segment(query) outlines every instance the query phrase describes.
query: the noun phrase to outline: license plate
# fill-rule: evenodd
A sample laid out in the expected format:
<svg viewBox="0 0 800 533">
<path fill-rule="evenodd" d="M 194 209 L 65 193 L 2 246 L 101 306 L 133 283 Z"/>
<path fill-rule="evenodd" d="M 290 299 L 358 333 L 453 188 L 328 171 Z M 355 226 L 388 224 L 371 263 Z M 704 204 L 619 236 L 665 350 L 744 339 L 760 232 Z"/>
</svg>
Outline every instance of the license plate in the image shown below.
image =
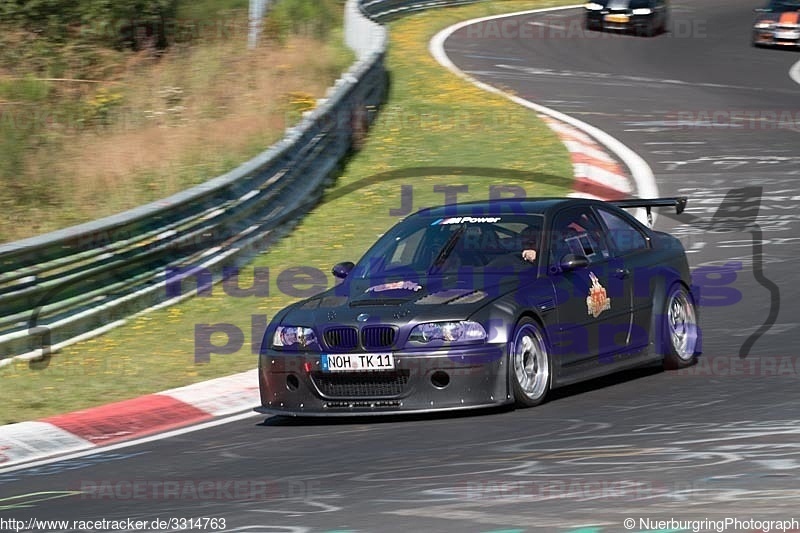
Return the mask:
<svg viewBox="0 0 800 533">
<path fill-rule="evenodd" d="M 778 39 L 795 40 L 800 39 L 800 32 L 790 31 L 777 31 L 775 34 L 775 38 Z"/>
<path fill-rule="evenodd" d="M 629 23 L 629 15 L 621 15 L 609 14 L 605 16 L 605 21 L 612 23 Z"/>
<path fill-rule="evenodd" d="M 389 353 L 384 353 L 380 354 L 321 354 L 321 368 L 323 372 L 340 372 L 355 371 L 378 370 L 390 370 L 395 368 L 393 354 Z"/>
</svg>

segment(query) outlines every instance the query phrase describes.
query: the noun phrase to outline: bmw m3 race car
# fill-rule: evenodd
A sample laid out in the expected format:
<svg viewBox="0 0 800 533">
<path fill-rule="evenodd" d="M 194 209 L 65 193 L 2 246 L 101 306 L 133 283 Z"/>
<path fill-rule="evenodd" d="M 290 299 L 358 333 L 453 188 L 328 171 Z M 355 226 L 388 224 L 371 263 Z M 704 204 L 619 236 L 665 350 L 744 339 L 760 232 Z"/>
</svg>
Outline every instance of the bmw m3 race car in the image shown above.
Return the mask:
<svg viewBox="0 0 800 533">
<path fill-rule="evenodd" d="M 753 26 L 752 42 L 754 46 L 769 46 L 800 47 L 800 0 L 771 0 L 766 7 L 754 10 L 758 15 Z"/>
<path fill-rule="evenodd" d="M 660 364 L 671 369 L 692 365 L 701 348 L 696 292 L 691 286 L 688 262 L 679 240 L 640 223 L 626 208 L 672 207 L 682 213 L 686 198 L 607 201 L 569 198 L 516 199 L 456 204 L 423 210 L 405 218 L 377 240 L 358 262 L 336 263 L 332 272 L 342 282 L 326 291 L 291 305 L 277 313 L 265 331 L 259 358 L 260 412 L 283 415 L 353 415 L 462 409 L 507 404 L 532 406 L 543 402 L 550 389 L 641 365 Z"/>
<path fill-rule="evenodd" d="M 585 4 L 585 27 L 590 30 L 613 30 L 631 32 L 637 35 L 653 36 L 666 31 L 669 13 L 669 6 L 667 0 L 592 0 Z"/>
</svg>

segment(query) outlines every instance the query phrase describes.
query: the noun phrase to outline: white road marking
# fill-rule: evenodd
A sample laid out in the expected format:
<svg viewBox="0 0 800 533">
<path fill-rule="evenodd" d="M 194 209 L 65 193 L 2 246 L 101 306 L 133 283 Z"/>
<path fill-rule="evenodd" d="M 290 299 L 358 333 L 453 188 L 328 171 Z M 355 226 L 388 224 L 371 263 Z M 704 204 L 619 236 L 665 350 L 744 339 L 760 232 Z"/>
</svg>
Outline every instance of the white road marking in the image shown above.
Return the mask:
<svg viewBox="0 0 800 533">
<path fill-rule="evenodd" d="M 642 144 L 649 145 L 704 145 L 708 143 L 704 141 L 691 141 L 689 142 L 646 142 Z"/>
<path fill-rule="evenodd" d="M 532 21 L 527 23 L 533 26 L 542 27 L 550 29 L 553 29 L 561 31 L 565 31 L 567 29 L 563 26 L 560 26 L 538 21 Z"/>
<path fill-rule="evenodd" d="M 797 83 L 800 84 L 800 61 L 799 61 L 793 65 L 790 70 L 789 73 L 790 78 Z"/>
<path fill-rule="evenodd" d="M 475 79 L 459 69 L 450 59 L 445 52 L 444 45 L 445 41 L 455 32 L 470 25 L 486 21 L 515 16 L 581 8 L 582 4 L 559 7 L 531 10 L 483 17 L 460 22 L 441 31 L 432 38 L 429 45 L 429 50 L 433 57 L 443 66 L 461 78 L 488 92 L 501 95 L 510 100 L 524 107 L 566 123 L 589 135 L 616 155 L 630 170 L 633 178 L 636 183 L 639 197 L 644 198 L 655 198 L 659 196 L 657 185 L 652 170 L 643 158 L 624 144 L 606 132 L 596 127 L 590 125 L 571 116 L 511 94 Z M 638 217 L 644 217 L 643 210 L 639 210 Z"/>
<path fill-rule="evenodd" d="M 611 72 L 560 70 L 541 67 L 526 67 L 513 65 L 497 64 L 496 68 L 515 71 L 534 76 L 547 76 L 590 80 L 595 83 L 599 80 L 608 80 L 616 84 L 622 85 L 632 83 L 657 84 L 675 86 L 718 88 L 744 90 L 764 90 L 761 88 L 748 86 L 723 84 L 704 82 L 696 82 L 674 79 L 656 78 L 644 76 L 625 75 Z"/>
<path fill-rule="evenodd" d="M 522 61 L 524 59 L 507 57 L 491 56 L 475 54 L 463 54 L 467 57 L 481 59 L 503 60 L 506 61 Z"/>
</svg>

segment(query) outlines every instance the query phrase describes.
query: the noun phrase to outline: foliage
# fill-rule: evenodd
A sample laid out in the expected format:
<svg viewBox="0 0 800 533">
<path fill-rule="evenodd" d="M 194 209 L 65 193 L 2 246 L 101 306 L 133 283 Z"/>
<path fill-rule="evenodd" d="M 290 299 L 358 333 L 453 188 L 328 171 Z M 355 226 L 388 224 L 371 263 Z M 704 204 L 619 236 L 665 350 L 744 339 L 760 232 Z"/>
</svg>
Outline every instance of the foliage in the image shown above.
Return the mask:
<svg viewBox="0 0 800 533">
<path fill-rule="evenodd" d="M 81 33 L 100 40 L 104 44 L 118 46 L 138 50 L 149 48 L 163 49 L 168 46 L 168 30 L 175 18 L 178 0 L 82 0 L 80 13 Z"/>
<path fill-rule="evenodd" d="M 69 27 L 80 21 L 80 15 L 82 0 L 6 0 L 0 3 L 0 20 L 6 24 L 23 28 L 31 32 L 51 38 L 60 39 L 64 38 Z"/>
<path fill-rule="evenodd" d="M 138 50 L 148 46 L 163 48 L 167 46 L 167 23 L 175 17 L 178 0 L 6 0 L 0 4 L 0 21 L 6 26 L 24 30 L 48 41 L 60 43 L 70 39 L 87 39 L 108 46 L 126 47 Z"/>
<path fill-rule="evenodd" d="M 342 11 L 344 2 L 340 0 L 275 0 L 271 9 L 265 21 L 265 34 L 270 38 L 279 42 L 283 42 L 289 34 L 298 34 L 310 36 L 319 39 L 326 39 L 334 28 L 340 18 L 336 15 Z"/>
<path fill-rule="evenodd" d="M 104 125 L 108 125 L 111 119 L 111 115 L 114 109 L 122 103 L 123 95 L 118 91 L 111 90 L 106 88 L 101 88 L 88 100 L 89 118 L 99 124 Z"/>
</svg>

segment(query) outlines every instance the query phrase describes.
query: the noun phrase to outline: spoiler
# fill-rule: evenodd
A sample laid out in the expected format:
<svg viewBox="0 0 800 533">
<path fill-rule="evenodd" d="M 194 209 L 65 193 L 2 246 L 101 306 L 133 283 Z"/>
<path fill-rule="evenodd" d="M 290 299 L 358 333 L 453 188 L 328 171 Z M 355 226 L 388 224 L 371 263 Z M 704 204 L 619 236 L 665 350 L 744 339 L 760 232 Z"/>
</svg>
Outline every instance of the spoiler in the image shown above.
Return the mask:
<svg viewBox="0 0 800 533">
<path fill-rule="evenodd" d="M 685 209 L 688 198 L 684 196 L 679 197 L 670 197 L 651 199 L 641 199 L 637 198 L 611 201 L 606 202 L 624 209 L 637 208 L 646 208 L 648 224 L 652 227 L 652 213 L 651 211 L 653 207 L 675 207 L 676 214 L 681 214 Z"/>
</svg>

